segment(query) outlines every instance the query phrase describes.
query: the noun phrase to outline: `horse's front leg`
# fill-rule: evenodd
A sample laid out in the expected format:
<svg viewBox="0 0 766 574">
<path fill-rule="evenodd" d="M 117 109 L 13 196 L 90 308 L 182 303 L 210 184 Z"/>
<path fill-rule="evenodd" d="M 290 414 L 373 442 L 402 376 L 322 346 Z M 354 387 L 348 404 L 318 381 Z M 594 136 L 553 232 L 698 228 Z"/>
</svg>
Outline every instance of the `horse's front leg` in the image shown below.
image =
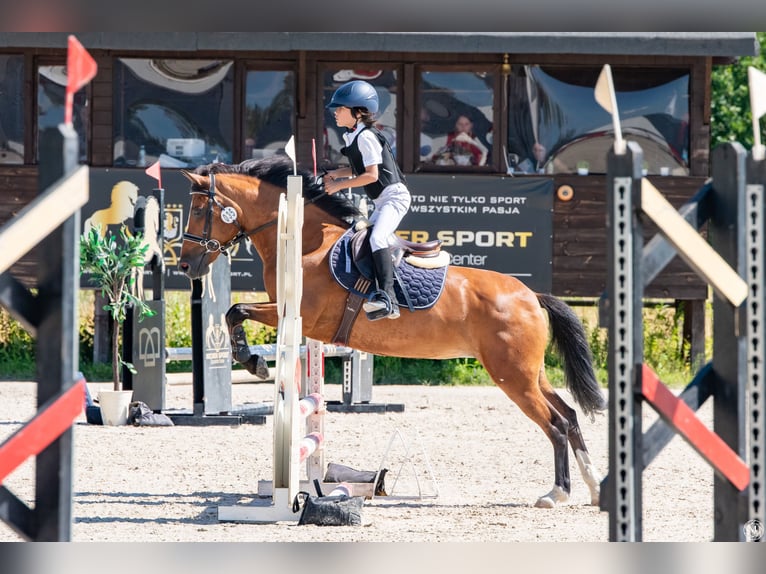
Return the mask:
<svg viewBox="0 0 766 574">
<path fill-rule="evenodd" d="M 250 304 L 242 303 L 233 305 L 227 312 L 226 317 L 233 353 L 234 359 L 245 367 L 247 371 L 262 379 L 267 379 L 269 375 L 268 365 L 261 355 L 253 355 L 250 350 L 243 324 L 244 320 L 253 320 L 268 325 L 276 325 L 278 320 L 277 305 L 272 301 L 271 303 L 258 303 Z"/>
</svg>

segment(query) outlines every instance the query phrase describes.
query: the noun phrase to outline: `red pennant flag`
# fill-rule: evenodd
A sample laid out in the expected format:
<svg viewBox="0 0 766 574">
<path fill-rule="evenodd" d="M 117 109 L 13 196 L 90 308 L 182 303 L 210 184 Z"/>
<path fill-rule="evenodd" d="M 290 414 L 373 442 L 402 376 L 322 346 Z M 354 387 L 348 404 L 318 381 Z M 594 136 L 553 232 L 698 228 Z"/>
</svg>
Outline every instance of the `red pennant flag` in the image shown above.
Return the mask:
<svg viewBox="0 0 766 574">
<path fill-rule="evenodd" d="M 74 94 L 89 82 L 96 75 L 97 69 L 97 65 L 95 61 L 74 36 L 70 35 L 68 39 L 67 70 L 67 74 L 68 80 L 66 90 L 65 115 L 65 123 L 71 126 Z"/>
<path fill-rule="evenodd" d="M 161 170 L 160 161 L 158 160 L 153 164 L 146 169 L 145 173 L 151 177 L 157 180 L 158 184 L 158 188 L 162 189 L 161 178 Z"/>
</svg>

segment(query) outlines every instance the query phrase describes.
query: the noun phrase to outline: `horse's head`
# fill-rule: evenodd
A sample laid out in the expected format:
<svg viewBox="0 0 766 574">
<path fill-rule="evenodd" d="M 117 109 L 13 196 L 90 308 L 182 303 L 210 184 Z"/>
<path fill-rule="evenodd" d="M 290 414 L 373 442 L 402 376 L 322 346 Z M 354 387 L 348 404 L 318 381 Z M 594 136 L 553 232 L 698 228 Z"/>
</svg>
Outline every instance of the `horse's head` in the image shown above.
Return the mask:
<svg viewBox="0 0 766 574">
<path fill-rule="evenodd" d="M 238 203 L 229 196 L 225 179 L 232 176 L 210 174 L 206 175 L 181 171 L 192 183 L 190 208 L 179 261 L 179 268 L 190 278 L 195 279 L 207 274 L 211 263 L 222 253 L 226 253 L 228 249 L 248 234 L 243 226 L 243 213 Z"/>
<path fill-rule="evenodd" d="M 233 165 L 217 163 L 198 167 L 194 173 L 181 171 L 192 183 L 191 193 L 192 197 L 179 263 L 180 269 L 191 278 L 197 278 L 207 273 L 211 262 L 245 236 L 253 237 L 261 231 L 277 223 L 279 198 L 286 189 L 294 167 L 291 160 L 285 156 L 276 155 L 269 158 L 258 160 L 249 160 Z M 322 211 L 321 222 L 338 225 L 346 229 L 350 225 L 346 220 L 360 216 L 358 209 L 343 194 L 327 195 L 321 185 L 307 173 L 302 172 L 304 198 L 307 204 L 313 204 Z M 321 239 L 321 227 L 317 224 L 314 229 Z"/>
</svg>

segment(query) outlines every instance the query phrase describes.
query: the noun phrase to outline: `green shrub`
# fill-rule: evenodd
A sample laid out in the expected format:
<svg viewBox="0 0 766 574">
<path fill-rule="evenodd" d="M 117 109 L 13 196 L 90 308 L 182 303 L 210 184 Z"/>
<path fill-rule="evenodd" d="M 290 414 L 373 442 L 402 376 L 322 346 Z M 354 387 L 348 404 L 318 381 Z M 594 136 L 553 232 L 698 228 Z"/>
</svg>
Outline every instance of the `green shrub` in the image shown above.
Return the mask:
<svg viewBox="0 0 766 574">
<path fill-rule="evenodd" d="M 35 374 L 35 340 L 21 326 L 18 322 L 14 320 L 6 310 L 0 307 L 0 372 L 3 378 L 26 378 L 29 373 Z"/>
<path fill-rule="evenodd" d="M 149 245 L 144 243 L 142 234 L 130 234 L 128 227 L 122 223 L 117 236 L 108 229 L 102 234 L 101 228 L 92 228 L 80 236 L 80 273 L 88 276 L 88 281 L 99 289 L 106 302 L 103 309 L 108 311 L 112 319 L 112 372 L 113 390 L 122 391 L 121 366 L 126 366 L 132 373 L 136 372 L 131 362 L 125 361 L 120 352 L 122 327 L 130 307 L 139 321 L 146 317 L 153 316 L 154 312 L 136 292 L 136 284 L 142 276 L 145 258 Z"/>
</svg>

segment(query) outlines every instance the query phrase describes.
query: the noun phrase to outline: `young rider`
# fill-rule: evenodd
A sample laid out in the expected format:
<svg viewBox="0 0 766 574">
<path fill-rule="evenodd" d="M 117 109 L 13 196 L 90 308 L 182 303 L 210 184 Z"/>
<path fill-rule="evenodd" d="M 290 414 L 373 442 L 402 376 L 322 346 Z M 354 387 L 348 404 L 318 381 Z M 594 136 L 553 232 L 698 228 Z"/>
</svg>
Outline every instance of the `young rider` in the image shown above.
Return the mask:
<svg viewBox="0 0 766 574">
<path fill-rule="evenodd" d="M 325 177 L 325 190 L 329 195 L 350 187 L 362 187 L 376 206 L 370 220 L 373 225 L 370 236 L 370 242 L 378 287 L 391 300 L 388 305 L 382 296 L 366 302 L 363 307 L 367 314 L 389 308 L 388 319 L 399 318 L 399 311 L 395 296 L 392 260 L 389 251 L 389 237 L 394 233 L 410 206 L 411 197 L 403 175 L 384 136 L 372 125 L 379 106 L 378 95 L 374 87 L 365 81 L 356 80 L 344 84 L 335 91 L 327 107 L 333 109 L 336 123 L 347 130 L 343 135 L 346 146 L 340 151 L 349 159 L 350 167 L 343 167 L 329 172 Z"/>
</svg>

